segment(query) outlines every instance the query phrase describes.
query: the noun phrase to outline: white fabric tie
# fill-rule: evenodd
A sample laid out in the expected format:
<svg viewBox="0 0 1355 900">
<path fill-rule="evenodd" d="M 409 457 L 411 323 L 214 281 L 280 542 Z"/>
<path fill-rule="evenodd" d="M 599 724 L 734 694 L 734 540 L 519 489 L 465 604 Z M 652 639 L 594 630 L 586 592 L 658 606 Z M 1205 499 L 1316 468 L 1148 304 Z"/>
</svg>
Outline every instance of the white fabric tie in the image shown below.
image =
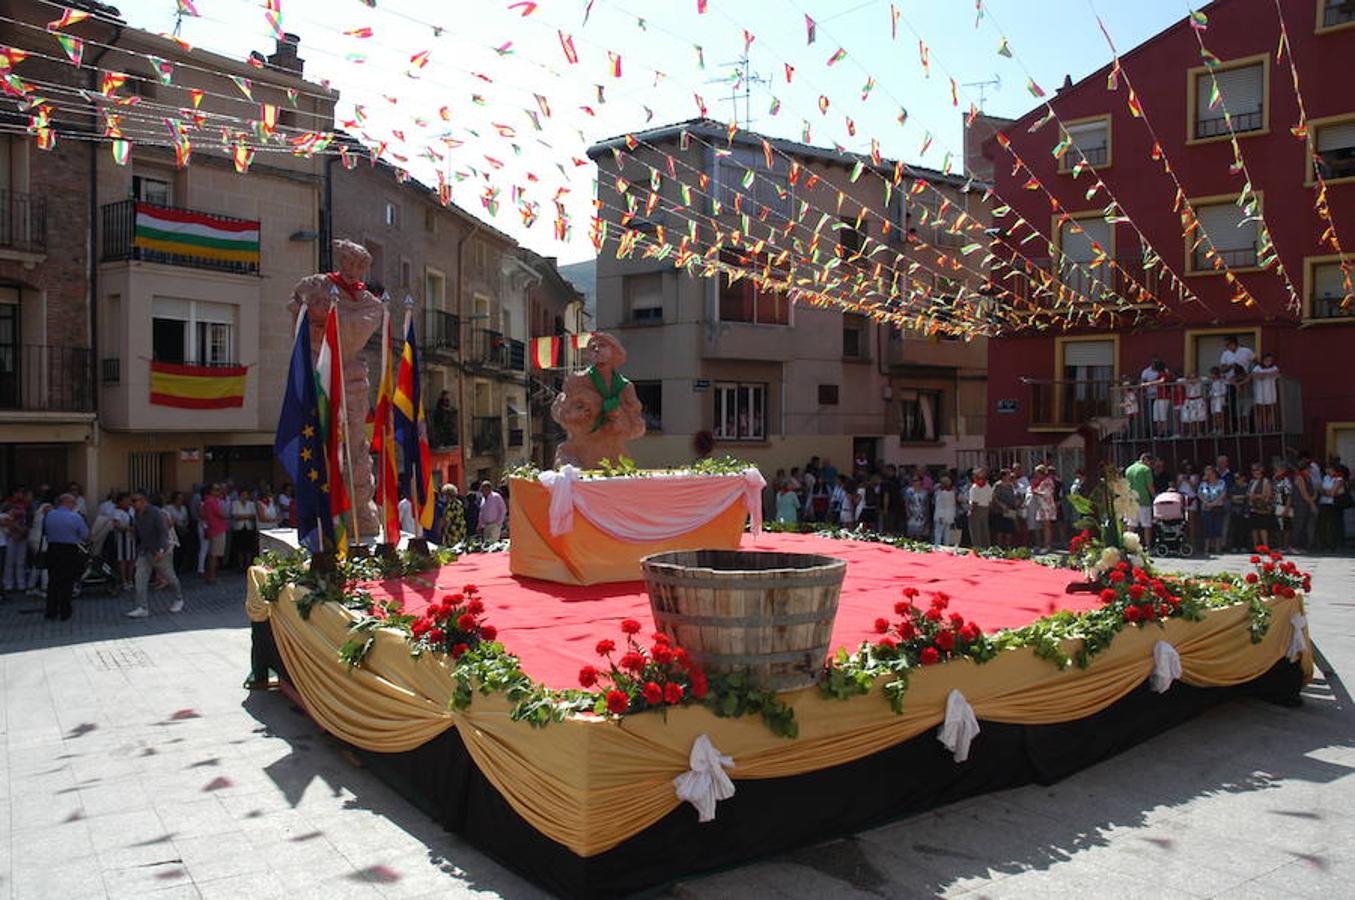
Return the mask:
<svg viewBox="0 0 1355 900">
<path fill-rule="evenodd" d="M 1175 647 L 1165 640 L 1158 640 L 1154 646 L 1153 651 L 1153 669 L 1150 679 L 1151 689 L 1158 693 L 1164 693 L 1170 688 L 1173 682 L 1180 679 L 1182 675 L 1182 666 L 1179 654 Z"/>
<path fill-rule="evenodd" d="M 1303 614 L 1294 614 L 1291 619 L 1291 624 L 1293 629 L 1286 657 L 1291 661 L 1296 661 L 1304 654 L 1308 652 L 1308 643 L 1304 630 L 1309 623 Z"/>
<path fill-rule="evenodd" d="M 981 731 L 972 707 L 958 689 L 952 689 L 948 696 L 945 719 L 938 733 L 938 740 L 953 753 L 955 762 L 960 763 L 967 761 L 971 742 Z"/>
<path fill-rule="evenodd" d="M 549 516 L 550 520 L 550 532 L 553 537 L 569 532 L 573 529 L 574 496 L 574 485 L 581 480 L 582 472 L 575 466 L 566 464 L 557 471 L 545 471 L 540 473 L 539 480 L 548 490 L 550 494 Z"/>
<path fill-rule="evenodd" d="M 714 520 L 742 498 L 756 535 L 761 533 L 763 476 L 754 468 L 730 475 L 698 475 L 690 473 L 657 474 L 652 476 L 586 479 L 577 467 L 567 464 L 558 471 L 540 472 L 539 481 L 550 492 L 550 535 L 556 537 L 573 531 L 575 510 L 604 533 L 620 540 L 636 543 L 659 542 L 686 535 Z"/>
<path fill-rule="evenodd" d="M 697 809 L 700 823 L 714 820 L 717 802 L 732 797 L 735 793 L 735 786 L 723 769 L 735 767 L 733 759 L 720 753 L 705 734 L 701 734 L 694 740 L 689 759 L 690 770 L 674 778 L 675 789 L 679 800 L 689 802 Z"/>
</svg>

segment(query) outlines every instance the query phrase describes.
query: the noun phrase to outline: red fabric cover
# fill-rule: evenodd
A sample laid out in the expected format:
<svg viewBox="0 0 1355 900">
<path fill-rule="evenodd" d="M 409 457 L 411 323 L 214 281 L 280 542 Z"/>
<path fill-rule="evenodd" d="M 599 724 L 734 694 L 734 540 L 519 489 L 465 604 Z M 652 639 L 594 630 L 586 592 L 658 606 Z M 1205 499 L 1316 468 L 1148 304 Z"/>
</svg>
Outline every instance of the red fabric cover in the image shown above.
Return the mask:
<svg viewBox="0 0 1355 900">
<path fill-rule="evenodd" d="M 959 557 L 943 552 L 920 554 L 862 541 L 824 539 L 816 536 L 766 533 L 756 540 L 745 534 L 743 549 L 822 554 L 848 560 L 831 648 L 853 648 L 874 636 L 873 623 L 878 617 L 894 618 L 893 607 L 904 587 L 913 586 L 923 592 L 918 605 L 925 605 L 931 591 L 943 591 L 952 597 L 948 612 L 958 612 L 987 631 L 1020 626 L 1060 609 L 1082 611 L 1099 606 L 1096 593 L 1066 594 L 1065 587 L 1079 577 L 1072 570 L 1054 569 L 1026 562 Z M 578 587 L 511 576 L 508 553 L 471 554 L 437 572 L 435 591 L 413 583 L 385 582 L 366 586 L 375 597 L 402 596 L 406 612 L 419 613 L 431 599 L 473 584 L 479 588 L 486 606 L 486 620 L 498 629 L 500 642 L 520 658 L 525 672 L 553 688 L 577 687 L 577 674 L 582 665 L 599 662 L 593 647 L 603 637 L 624 643 L 618 625 L 626 617 L 644 622 L 646 638 L 654 629 L 643 581 Z"/>
</svg>

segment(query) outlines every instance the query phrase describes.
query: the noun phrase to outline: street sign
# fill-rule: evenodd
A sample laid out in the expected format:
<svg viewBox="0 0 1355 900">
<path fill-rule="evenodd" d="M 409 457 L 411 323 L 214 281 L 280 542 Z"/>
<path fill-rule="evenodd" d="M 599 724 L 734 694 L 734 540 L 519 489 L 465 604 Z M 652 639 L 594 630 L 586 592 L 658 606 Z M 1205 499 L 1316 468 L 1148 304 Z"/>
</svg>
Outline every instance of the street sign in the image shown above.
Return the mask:
<svg viewBox="0 0 1355 900">
<path fill-rule="evenodd" d="M 711 383 L 708 379 L 694 379 L 692 383 L 692 388 L 693 392 L 706 392 L 710 389 Z"/>
<path fill-rule="evenodd" d="M 1019 408 L 1019 401 L 1015 399 L 1000 399 L 997 402 L 996 412 L 1000 414 L 1015 414 Z"/>
</svg>

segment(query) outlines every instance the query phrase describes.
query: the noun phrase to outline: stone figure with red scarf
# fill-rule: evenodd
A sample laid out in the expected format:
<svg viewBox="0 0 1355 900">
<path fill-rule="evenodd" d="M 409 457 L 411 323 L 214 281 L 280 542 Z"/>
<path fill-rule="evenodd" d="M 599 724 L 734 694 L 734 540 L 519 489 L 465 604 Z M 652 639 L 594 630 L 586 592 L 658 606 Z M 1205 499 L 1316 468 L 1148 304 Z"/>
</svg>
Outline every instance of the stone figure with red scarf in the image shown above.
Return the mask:
<svg viewBox="0 0 1355 900">
<path fill-rule="evenodd" d="M 594 333 L 586 348 L 590 368 L 566 376 L 561 393 L 555 399 L 551 408 L 551 416 L 566 431 L 567 439 L 556 451 L 555 466 L 570 464 L 586 469 L 596 468 L 603 459 L 615 462 L 628 455 L 627 442 L 642 437 L 646 430 L 642 405 L 631 382 L 617 370 L 626 362 L 626 354 L 619 341 L 609 333 Z"/>
<path fill-rule="evenodd" d="M 369 408 L 369 392 L 367 363 L 362 351 L 370 337 L 381 328 L 386 304 L 367 290 L 364 282 L 372 262 L 371 254 L 361 245 L 345 240 L 337 240 L 332 244 L 339 271 L 312 275 L 298 282 L 294 289 L 289 308 L 294 316 L 305 305 L 313 352 L 318 355 L 323 339 L 326 318 L 332 304 L 338 304 L 338 320 L 348 416 L 347 431 L 352 471 L 352 502 L 362 539 L 375 539 L 380 529 L 379 517 L 373 500 L 374 488 L 366 425 Z"/>
</svg>

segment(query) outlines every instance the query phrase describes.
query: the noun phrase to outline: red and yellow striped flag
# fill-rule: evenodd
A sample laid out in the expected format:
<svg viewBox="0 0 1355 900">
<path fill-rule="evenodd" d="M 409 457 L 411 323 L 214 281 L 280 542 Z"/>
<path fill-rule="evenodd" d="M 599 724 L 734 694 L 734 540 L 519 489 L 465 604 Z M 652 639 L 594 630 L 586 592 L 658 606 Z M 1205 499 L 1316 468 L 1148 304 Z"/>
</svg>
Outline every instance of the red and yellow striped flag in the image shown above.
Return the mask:
<svg viewBox="0 0 1355 900">
<path fill-rule="evenodd" d="M 537 337 L 533 341 L 533 361 L 535 368 L 543 370 L 550 369 L 557 366 L 562 342 L 561 338 L 554 336 Z"/>
</svg>

